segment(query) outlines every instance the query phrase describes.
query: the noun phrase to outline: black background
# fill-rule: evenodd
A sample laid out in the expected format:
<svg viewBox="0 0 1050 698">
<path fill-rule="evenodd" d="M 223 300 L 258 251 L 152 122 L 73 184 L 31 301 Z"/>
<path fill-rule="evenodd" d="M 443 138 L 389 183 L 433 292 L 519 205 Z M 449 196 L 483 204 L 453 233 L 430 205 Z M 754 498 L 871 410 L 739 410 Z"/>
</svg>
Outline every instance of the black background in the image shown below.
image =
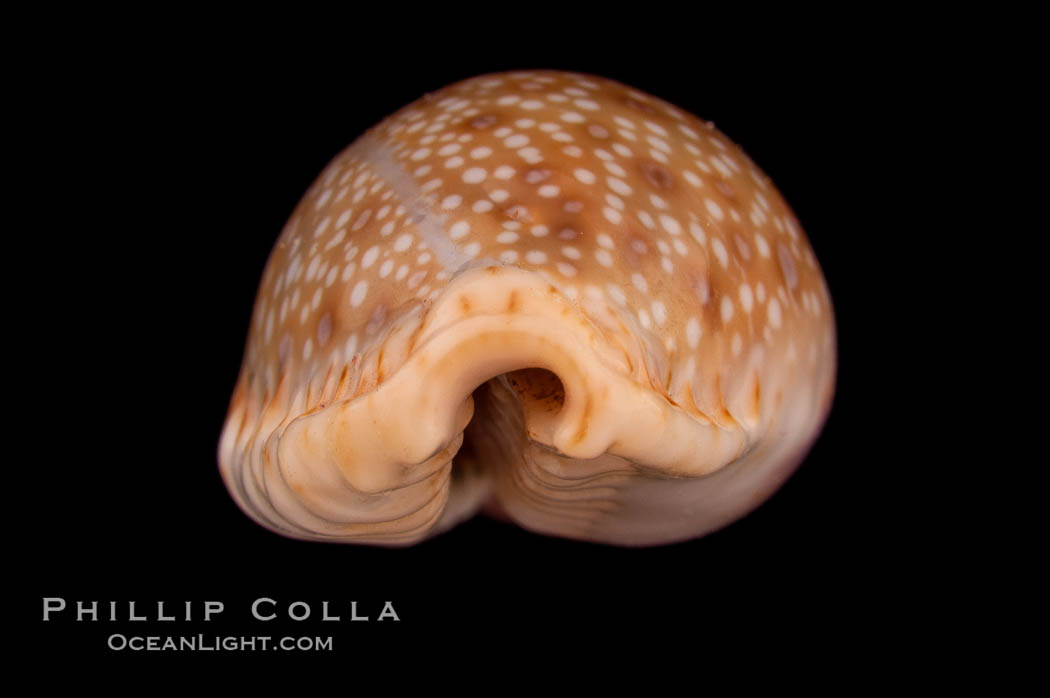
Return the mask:
<svg viewBox="0 0 1050 698">
<path fill-rule="evenodd" d="M 568 653 L 595 643 L 658 649 L 674 628 L 701 642 L 800 633 L 856 638 L 868 636 L 910 565 L 889 543 L 902 504 L 884 497 L 872 396 L 880 388 L 870 366 L 893 349 L 883 344 L 873 278 L 879 270 L 878 230 L 886 224 L 885 198 L 894 195 L 902 152 L 887 124 L 902 115 L 917 118 L 914 83 L 901 80 L 899 47 L 877 38 L 792 27 L 737 41 L 732 36 L 681 28 L 668 39 L 652 30 L 618 43 L 533 29 L 532 41 L 419 39 L 396 46 L 359 28 L 341 43 L 260 41 L 242 45 L 205 33 L 82 41 L 63 48 L 57 63 L 23 75 L 30 90 L 22 106 L 37 120 L 29 142 L 37 151 L 30 180 L 41 202 L 27 203 L 51 264 L 33 265 L 43 332 L 38 356 L 52 380 L 26 394 L 33 413 L 50 426 L 30 436 L 36 451 L 25 502 L 32 510 L 21 576 L 28 585 L 23 611 L 39 635 L 33 651 L 113 659 L 104 642 L 111 632 L 335 635 L 335 652 L 357 658 L 422 645 L 435 653 L 453 633 L 499 648 L 539 630 L 550 648 Z M 391 550 L 286 540 L 255 525 L 237 509 L 220 481 L 215 457 L 218 438 L 238 370 L 257 284 L 270 249 L 300 196 L 329 160 L 367 128 L 398 108 L 455 80 L 495 70 L 563 68 L 615 78 L 714 122 L 771 176 L 797 214 L 826 273 L 838 322 L 840 362 L 836 400 L 824 432 L 799 470 L 773 498 L 746 518 L 704 539 L 636 551 L 548 538 L 480 518 L 413 548 Z M 138 603 L 141 608 L 220 599 L 227 611 L 213 624 L 102 623 L 39 622 L 41 597 Z M 367 611 L 393 600 L 402 622 L 260 624 L 249 617 L 249 603 L 260 596 L 313 603 L 316 616 L 324 599 L 347 616 L 350 599 Z"/>
</svg>

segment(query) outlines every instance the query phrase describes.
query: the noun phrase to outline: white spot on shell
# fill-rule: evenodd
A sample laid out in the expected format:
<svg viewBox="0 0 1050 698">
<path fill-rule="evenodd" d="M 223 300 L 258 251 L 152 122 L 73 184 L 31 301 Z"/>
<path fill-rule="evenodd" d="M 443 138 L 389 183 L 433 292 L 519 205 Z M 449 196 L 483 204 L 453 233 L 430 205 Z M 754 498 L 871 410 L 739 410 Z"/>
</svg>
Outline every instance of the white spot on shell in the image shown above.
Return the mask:
<svg viewBox="0 0 1050 698">
<path fill-rule="evenodd" d="M 598 124 L 590 124 L 587 129 L 589 134 L 594 138 L 603 139 L 609 138 L 610 132 L 602 126 Z"/>
<path fill-rule="evenodd" d="M 315 210 L 319 211 L 327 203 L 330 198 L 332 194 L 332 189 L 325 189 L 319 197 L 315 205 Z"/>
<path fill-rule="evenodd" d="M 753 306 L 753 297 L 751 287 L 746 283 L 741 285 L 739 292 L 741 305 L 745 312 L 750 313 Z"/>
<path fill-rule="evenodd" d="M 633 189 L 624 181 L 615 177 L 607 177 L 606 181 L 609 188 L 618 194 L 625 196 L 627 196 L 633 193 Z"/>
<path fill-rule="evenodd" d="M 344 349 L 344 362 L 351 362 L 354 356 L 355 356 L 358 344 L 358 338 L 356 333 L 350 335 L 346 341 Z"/>
<path fill-rule="evenodd" d="M 367 294 L 368 288 L 368 282 L 364 280 L 360 280 L 353 288 L 350 298 L 350 302 L 351 306 L 356 307 L 360 306 Z"/>
<path fill-rule="evenodd" d="M 360 214 L 354 222 L 354 225 L 349 228 L 352 230 L 357 231 L 363 228 L 369 221 L 372 216 L 372 209 L 365 209 L 363 213 Z"/>
<path fill-rule="evenodd" d="M 728 268 L 728 253 L 720 238 L 713 238 L 712 240 L 711 247 L 723 268 Z"/>
<path fill-rule="evenodd" d="M 782 320 L 780 305 L 776 298 L 772 298 L 767 307 L 767 315 L 769 323 L 774 329 L 780 328 Z"/>
<path fill-rule="evenodd" d="M 416 288 L 422 281 L 428 273 L 426 270 L 420 270 L 414 274 L 407 280 L 406 285 L 410 290 Z"/>
<path fill-rule="evenodd" d="M 746 242 L 738 234 L 735 239 L 737 250 L 743 260 L 747 261 L 750 260 L 750 249 Z"/>
<path fill-rule="evenodd" d="M 697 318 L 694 316 L 687 321 L 686 328 L 686 337 L 688 345 L 691 349 L 696 349 L 699 344 L 701 336 L 701 328 Z"/>
<path fill-rule="evenodd" d="M 551 172 L 547 169 L 530 169 L 525 176 L 525 181 L 530 184 L 536 184 L 549 179 Z"/>
<path fill-rule="evenodd" d="M 326 215 L 320 222 L 317 226 L 314 231 L 314 237 L 320 237 L 325 231 L 329 225 L 331 221 L 330 217 Z"/>
<path fill-rule="evenodd" d="M 542 154 L 540 152 L 537 148 L 529 146 L 530 147 L 523 148 L 517 151 L 520 157 L 530 164 L 537 164 L 543 160 Z"/>
<path fill-rule="evenodd" d="M 723 323 L 727 323 L 732 318 L 734 310 L 732 301 L 728 296 L 723 296 L 721 303 L 721 316 Z"/>
<path fill-rule="evenodd" d="M 681 232 L 681 226 L 677 219 L 667 214 L 662 214 L 658 217 L 663 228 L 671 235 L 679 235 Z"/>
<path fill-rule="evenodd" d="M 798 275 L 794 260 L 789 249 L 782 243 L 778 243 L 777 251 L 779 263 L 789 289 L 793 291 L 798 284 Z"/>
<path fill-rule="evenodd" d="M 653 318 L 658 326 L 663 326 L 667 320 L 667 315 L 665 305 L 660 301 L 654 301 L 651 306 Z"/>
<path fill-rule="evenodd" d="M 703 229 L 697 222 L 690 222 L 689 226 L 690 232 L 694 239 L 701 245 L 706 245 L 707 240 L 705 231 Z"/>
<path fill-rule="evenodd" d="M 320 257 L 315 255 L 311 260 L 306 272 L 305 279 L 308 281 L 312 281 L 315 274 L 319 266 L 320 262 Z"/>
<path fill-rule="evenodd" d="M 695 283 L 695 291 L 698 299 L 702 305 L 706 305 L 710 299 L 710 286 L 706 279 L 702 278 Z"/>
<path fill-rule="evenodd" d="M 462 180 L 466 183 L 471 184 L 479 183 L 485 180 L 487 174 L 486 169 L 475 167 L 474 168 L 470 168 L 465 171 L 462 176 Z"/>
<path fill-rule="evenodd" d="M 705 207 L 710 214 L 715 220 L 720 221 L 724 219 L 724 213 L 720 205 L 712 199 L 708 198 L 705 201 Z"/>
<path fill-rule="evenodd" d="M 666 153 L 670 153 L 671 149 L 667 142 L 662 139 L 658 138 L 654 136 L 650 136 L 645 139 L 652 145 L 652 146 L 658 150 Z"/>
<path fill-rule="evenodd" d="M 767 240 L 759 233 L 755 233 L 755 243 L 760 255 L 765 258 L 769 257 L 771 252 Z"/>
<path fill-rule="evenodd" d="M 332 327 L 332 317 L 331 313 L 326 313 L 319 322 L 317 331 L 318 345 L 323 347 L 327 342 L 331 335 Z"/>
<path fill-rule="evenodd" d="M 450 238 L 454 240 L 459 239 L 467 235 L 470 230 L 470 225 L 468 221 L 464 220 L 459 220 L 450 227 L 449 232 Z"/>
<path fill-rule="evenodd" d="M 653 122 L 649 121 L 644 121 L 644 126 L 651 131 L 665 137 L 668 135 L 667 131 L 661 126 Z"/>
<path fill-rule="evenodd" d="M 361 267 L 364 269 L 370 268 L 374 263 L 378 257 L 379 251 L 379 246 L 372 246 L 366 251 L 361 260 Z"/>
</svg>

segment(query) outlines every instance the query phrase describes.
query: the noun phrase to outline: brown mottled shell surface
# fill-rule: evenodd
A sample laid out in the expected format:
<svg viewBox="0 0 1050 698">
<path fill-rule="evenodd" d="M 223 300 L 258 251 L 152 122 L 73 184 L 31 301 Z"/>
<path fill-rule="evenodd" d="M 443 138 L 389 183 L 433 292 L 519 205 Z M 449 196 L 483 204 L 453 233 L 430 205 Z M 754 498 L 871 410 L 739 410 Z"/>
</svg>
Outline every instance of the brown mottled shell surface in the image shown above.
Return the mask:
<svg viewBox="0 0 1050 698">
<path fill-rule="evenodd" d="M 261 525 L 300 538 L 393 545 L 417 542 L 483 509 L 542 533 L 626 545 L 658 544 L 702 535 L 754 509 L 791 473 L 815 438 L 830 407 L 837 350 L 831 303 L 817 260 L 795 218 L 767 176 L 714 126 L 622 84 L 591 76 L 540 71 L 479 76 L 426 96 L 383 121 L 334 158 L 309 189 L 281 234 L 262 277 L 243 365 L 219 447 L 220 471 L 236 502 Z"/>
</svg>

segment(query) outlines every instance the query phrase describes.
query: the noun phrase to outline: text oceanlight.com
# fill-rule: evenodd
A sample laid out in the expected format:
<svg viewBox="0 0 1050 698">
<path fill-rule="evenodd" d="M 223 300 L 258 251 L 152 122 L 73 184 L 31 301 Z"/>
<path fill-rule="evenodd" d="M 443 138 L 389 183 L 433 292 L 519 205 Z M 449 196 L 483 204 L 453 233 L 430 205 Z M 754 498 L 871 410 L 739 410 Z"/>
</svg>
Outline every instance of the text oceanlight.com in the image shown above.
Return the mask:
<svg viewBox="0 0 1050 698">
<path fill-rule="evenodd" d="M 260 636 L 210 636 L 202 634 L 185 636 L 151 636 L 125 635 L 117 633 L 109 636 L 107 643 L 109 650 L 126 651 L 265 651 L 270 650 L 293 651 L 333 651 L 333 637 L 286 636 L 282 637 Z"/>
</svg>

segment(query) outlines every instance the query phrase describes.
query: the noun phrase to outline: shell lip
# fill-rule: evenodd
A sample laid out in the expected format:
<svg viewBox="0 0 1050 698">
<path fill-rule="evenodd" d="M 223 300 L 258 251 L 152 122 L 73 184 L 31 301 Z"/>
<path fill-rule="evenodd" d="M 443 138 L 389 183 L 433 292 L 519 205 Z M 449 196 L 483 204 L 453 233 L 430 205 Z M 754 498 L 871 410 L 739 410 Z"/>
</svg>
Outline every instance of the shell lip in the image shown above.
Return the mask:
<svg viewBox="0 0 1050 698">
<path fill-rule="evenodd" d="M 272 507 L 254 507 L 253 517 L 271 528 L 304 530 L 323 540 L 373 538 L 404 534 L 396 528 L 446 506 L 451 463 L 462 442 L 462 436 L 473 415 L 472 391 L 488 380 L 519 369 L 540 368 L 554 372 L 564 387 L 564 401 L 559 410 L 531 413 L 525 426 L 530 440 L 572 460 L 590 461 L 608 454 L 671 477 L 701 477 L 736 459 L 747 446 L 747 433 L 701 423 L 646 386 L 617 370 L 606 354 L 611 350 L 581 312 L 538 274 L 513 267 L 483 265 L 460 274 L 420 320 L 416 343 L 405 362 L 372 391 L 298 416 L 270 436 L 265 451 L 261 495 Z M 426 517 L 434 526 L 441 514 Z"/>
</svg>

